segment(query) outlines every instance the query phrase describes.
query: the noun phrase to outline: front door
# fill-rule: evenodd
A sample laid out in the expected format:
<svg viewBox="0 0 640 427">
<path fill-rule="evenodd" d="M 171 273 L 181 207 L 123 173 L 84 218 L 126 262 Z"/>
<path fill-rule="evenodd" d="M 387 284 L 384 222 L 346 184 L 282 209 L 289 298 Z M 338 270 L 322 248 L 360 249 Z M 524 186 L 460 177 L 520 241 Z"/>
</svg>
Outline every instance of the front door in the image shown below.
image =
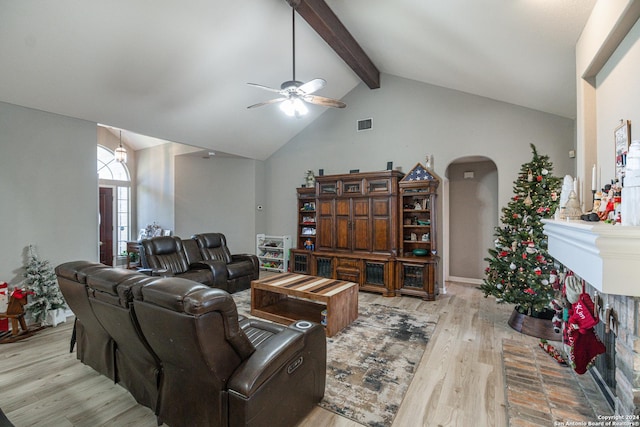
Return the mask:
<svg viewBox="0 0 640 427">
<path fill-rule="evenodd" d="M 99 206 L 100 222 L 99 227 L 100 249 L 100 262 L 106 265 L 113 265 L 113 188 L 101 187 L 99 189 Z"/>
</svg>

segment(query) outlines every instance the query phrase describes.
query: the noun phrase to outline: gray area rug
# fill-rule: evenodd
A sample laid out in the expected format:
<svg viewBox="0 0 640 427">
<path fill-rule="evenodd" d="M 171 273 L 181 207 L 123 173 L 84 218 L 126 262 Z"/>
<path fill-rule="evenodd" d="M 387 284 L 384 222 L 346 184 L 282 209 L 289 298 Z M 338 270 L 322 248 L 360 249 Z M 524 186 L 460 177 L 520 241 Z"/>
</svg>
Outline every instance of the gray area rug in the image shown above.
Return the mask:
<svg viewBox="0 0 640 427">
<path fill-rule="evenodd" d="M 327 339 L 327 382 L 324 399 L 318 404 L 326 409 L 368 426 L 374 427 L 391 426 L 393 420 L 438 321 L 437 314 L 412 311 L 408 312 L 378 304 L 359 302 L 359 318 L 335 336 Z M 244 291 L 233 295 L 240 314 L 250 317 L 250 291 Z"/>
</svg>

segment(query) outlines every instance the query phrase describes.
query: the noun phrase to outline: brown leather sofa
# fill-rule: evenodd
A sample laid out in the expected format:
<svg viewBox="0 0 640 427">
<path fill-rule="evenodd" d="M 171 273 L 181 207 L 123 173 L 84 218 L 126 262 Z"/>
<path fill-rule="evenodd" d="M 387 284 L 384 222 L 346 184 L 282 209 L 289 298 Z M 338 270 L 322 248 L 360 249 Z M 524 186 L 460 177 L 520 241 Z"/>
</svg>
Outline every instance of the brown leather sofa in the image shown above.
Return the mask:
<svg viewBox="0 0 640 427">
<path fill-rule="evenodd" d="M 141 288 L 134 301 L 135 311 L 143 331 L 151 346 L 162 361 L 164 370 L 163 385 L 159 416 L 160 420 L 174 426 L 293 426 L 324 396 L 326 357 L 326 342 L 323 327 L 309 322 L 297 322 L 288 327 L 254 319 L 239 320 L 234 301 L 227 292 L 180 279 L 163 278 Z"/>
<path fill-rule="evenodd" d="M 74 313 L 76 317 L 71 342 L 71 352 L 77 343 L 76 357 L 81 361 L 112 380 L 116 381 L 115 364 L 115 343 L 109 334 L 98 320 L 89 302 L 88 291 L 86 284 L 88 274 L 110 267 L 103 264 L 86 261 L 76 261 L 59 265 L 55 270 L 60 288 L 69 307 Z"/>
<path fill-rule="evenodd" d="M 90 304 L 97 319 L 110 336 L 115 344 L 114 358 L 115 362 L 116 382 L 120 384 L 130 392 L 137 402 L 156 411 L 159 397 L 159 387 L 161 379 L 162 367 L 161 361 L 153 351 L 142 333 L 133 309 L 133 294 L 134 290 L 150 283 L 155 279 L 130 270 L 118 268 L 106 268 L 87 275 L 87 287 Z"/>
<path fill-rule="evenodd" d="M 80 326 L 78 336 L 78 358 L 107 376 L 110 372 L 97 369 L 112 365 L 112 377 L 131 392 L 138 402 L 155 410 L 159 422 L 174 426 L 293 426 L 303 418 L 324 395 L 326 364 L 326 342 L 324 330 L 319 324 L 303 321 L 286 326 L 260 320 L 240 318 L 233 300 L 228 292 L 178 277 L 159 278 L 84 261 L 60 264 L 56 269 L 61 289 Z"/>
<path fill-rule="evenodd" d="M 220 233 L 197 234 L 190 239 L 184 239 L 174 236 L 164 236 L 143 240 L 141 244 L 141 259 L 143 268 L 149 269 L 151 273 L 162 271 L 161 276 L 171 275 L 196 281 L 211 287 L 219 288 L 231 293 L 250 288 L 250 281 L 259 278 L 259 263 L 257 257 L 252 254 L 231 254 L 226 243 L 226 237 Z"/>
<path fill-rule="evenodd" d="M 59 265 L 56 269 L 57 278 L 62 292 L 69 306 L 76 316 L 71 348 L 77 343 L 77 357 L 84 363 L 126 388 L 138 402 L 156 411 L 161 370 L 161 362 L 147 343 L 132 312 L 132 289 L 147 284 L 156 279 L 134 271 L 106 266 L 102 264 L 85 261 L 78 261 Z"/>
<path fill-rule="evenodd" d="M 259 262 L 257 256 L 246 254 L 231 254 L 228 248 L 225 235 L 221 233 L 205 233 L 192 236 L 192 239 L 196 241 L 202 261 L 210 265 L 217 263 L 221 264 L 224 268 L 214 269 L 216 273 L 220 272 L 221 276 L 219 280 L 227 282 L 227 291 L 231 293 L 249 288 L 251 280 L 256 280 L 259 275 Z M 219 278 L 217 276 L 214 281 Z"/>
</svg>

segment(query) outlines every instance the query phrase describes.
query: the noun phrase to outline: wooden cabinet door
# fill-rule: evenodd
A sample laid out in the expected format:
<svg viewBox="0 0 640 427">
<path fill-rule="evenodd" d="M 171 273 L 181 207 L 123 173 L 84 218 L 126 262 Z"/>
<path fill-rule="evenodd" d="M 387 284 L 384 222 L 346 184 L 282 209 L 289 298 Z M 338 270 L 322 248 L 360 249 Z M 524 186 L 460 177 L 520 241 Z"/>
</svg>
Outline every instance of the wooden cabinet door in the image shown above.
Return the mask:
<svg viewBox="0 0 640 427">
<path fill-rule="evenodd" d="M 391 253 L 397 250 L 397 238 L 394 234 L 393 216 L 395 213 L 394 206 L 398 199 L 386 195 L 373 197 L 352 197 L 318 198 L 316 209 L 317 220 L 316 229 L 316 250 L 356 251 L 386 253 Z"/>
<path fill-rule="evenodd" d="M 336 199 L 335 220 L 336 225 L 335 234 L 336 242 L 335 249 L 351 250 L 352 239 L 351 236 L 351 206 L 350 199 Z"/>
<path fill-rule="evenodd" d="M 369 198 L 345 198 L 343 199 L 336 199 L 335 219 L 336 229 L 336 244 L 335 249 L 353 251 L 370 251 L 371 244 L 370 233 Z"/>
<path fill-rule="evenodd" d="M 372 239 L 372 245 L 371 250 L 375 252 L 389 252 L 394 250 L 395 248 L 393 232 L 391 223 L 392 219 L 392 205 L 393 199 L 386 197 L 381 197 L 379 198 L 371 198 L 372 223 L 371 227 Z"/>
<path fill-rule="evenodd" d="M 334 213 L 334 209 L 335 199 L 318 199 L 316 209 L 317 213 L 316 236 L 316 250 L 331 250 L 334 246 L 334 240 L 333 240 L 335 224 Z"/>
<path fill-rule="evenodd" d="M 354 198 L 352 201 L 351 217 L 352 225 L 352 234 L 351 232 L 352 240 L 351 249 L 357 251 L 371 251 L 370 217 L 369 198 Z"/>
</svg>

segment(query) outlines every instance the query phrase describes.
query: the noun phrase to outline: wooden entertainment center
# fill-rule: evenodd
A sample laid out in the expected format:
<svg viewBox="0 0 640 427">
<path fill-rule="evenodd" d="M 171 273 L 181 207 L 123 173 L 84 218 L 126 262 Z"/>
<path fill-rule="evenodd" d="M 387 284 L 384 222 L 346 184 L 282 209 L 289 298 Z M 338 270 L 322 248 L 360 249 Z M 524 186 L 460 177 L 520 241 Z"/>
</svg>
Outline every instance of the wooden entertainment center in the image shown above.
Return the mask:
<svg viewBox="0 0 640 427">
<path fill-rule="evenodd" d="M 437 293 L 436 277 L 438 261 L 436 242 L 436 194 L 439 181 L 435 175 L 419 163 L 408 174 L 392 170 L 374 172 L 316 176 L 315 188 L 298 188 L 298 227 L 297 248 L 291 250 L 291 272 L 330 278 L 358 283 L 359 289 L 381 293 L 385 296 L 408 295 L 419 296 L 426 300 L 434 300 Z"/>
</svg>

